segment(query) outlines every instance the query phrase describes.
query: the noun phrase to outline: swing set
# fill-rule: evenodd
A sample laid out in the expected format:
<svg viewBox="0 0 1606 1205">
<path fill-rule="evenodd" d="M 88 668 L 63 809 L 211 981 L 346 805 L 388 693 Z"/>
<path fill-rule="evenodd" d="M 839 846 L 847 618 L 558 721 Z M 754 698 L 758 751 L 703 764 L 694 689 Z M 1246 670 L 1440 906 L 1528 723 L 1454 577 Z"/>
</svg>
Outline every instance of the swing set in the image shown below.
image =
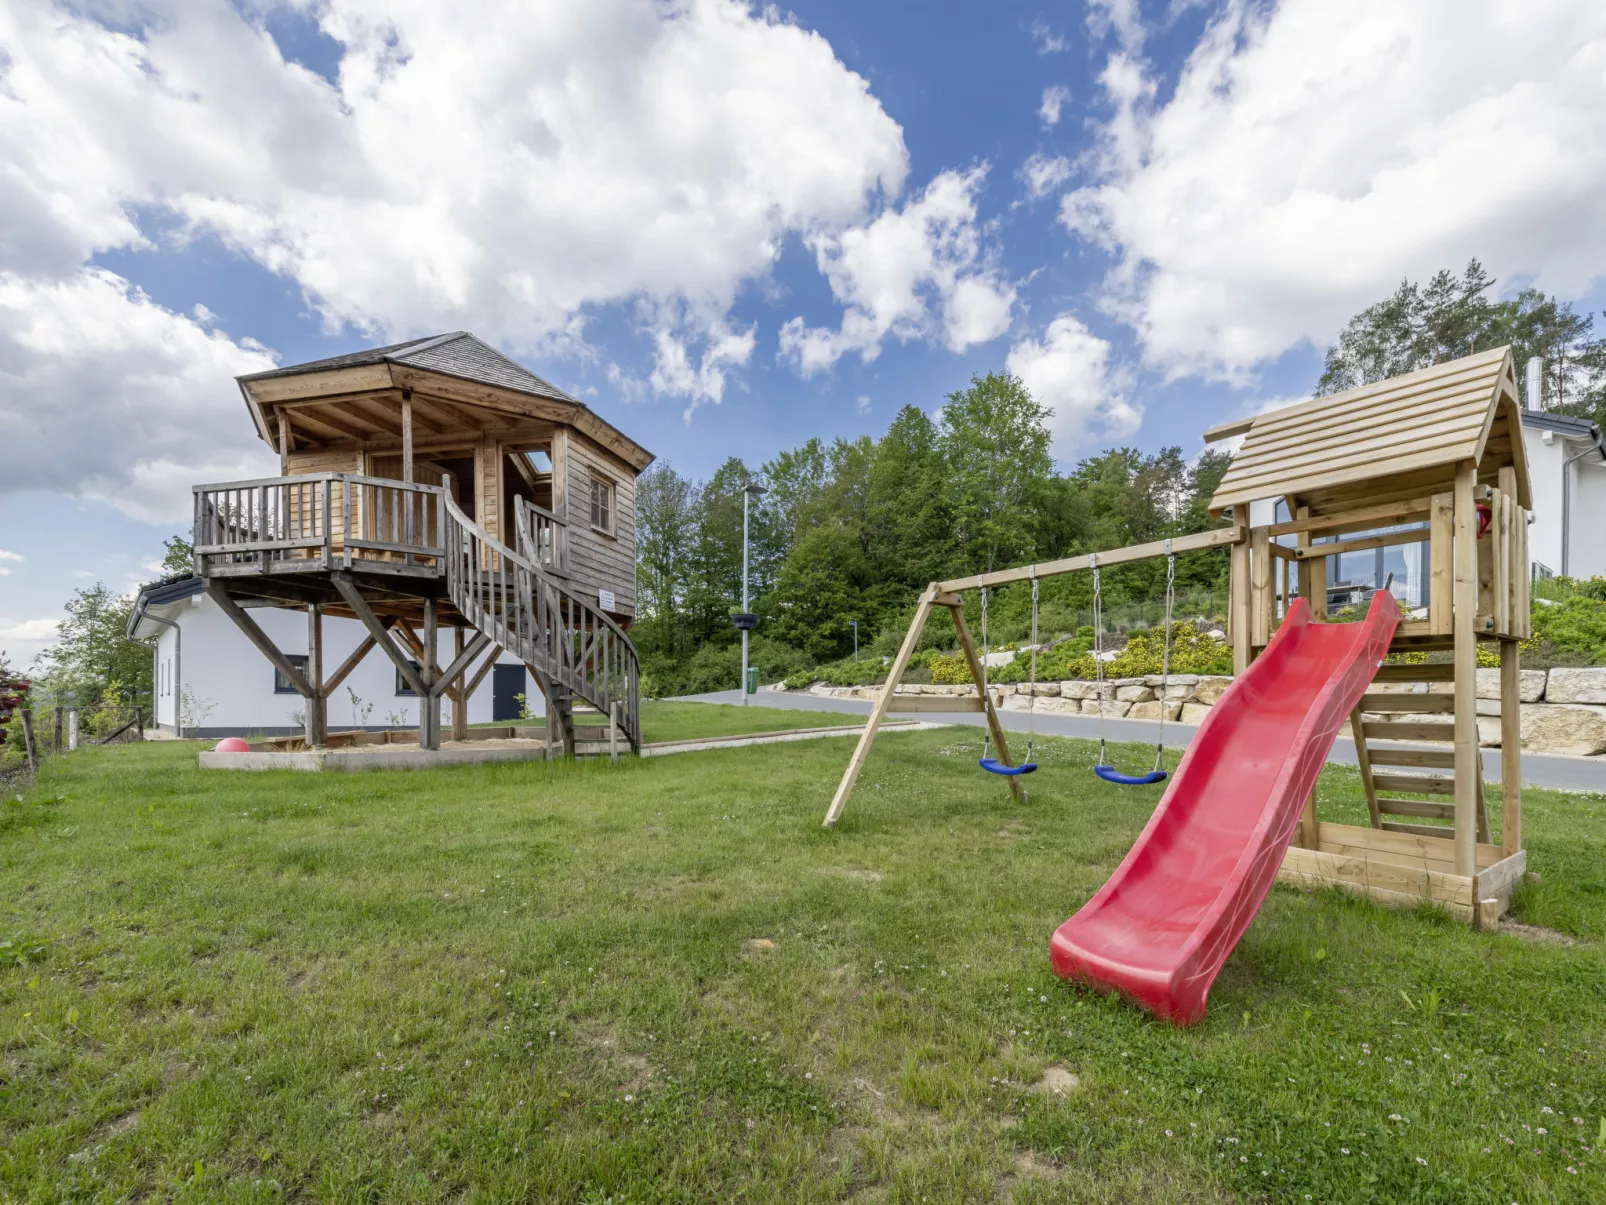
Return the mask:
<svg viewBox="0 0 1606 1205">
<path fill-rule="evenodd" d="M 1152 770 L 1135 776 L 1123 773 L 1110 765 L 1103 719 L 1109 709 L 1111 684 L 1104 674 L 1105 654 L 1102 603 L 1102 570 L 1115 565 L 1165 557 L 1167 572 L 1162 683 L 1168 682 L 1174 599 L 1175 559 L 1178 554 L 1235 544 L 1241 537 L 1235 528 L 1228 527 L 1149 543 L 931 584 L 921 595 L 912 624 L 890 668 L 888 678 L 827 813 L 824 826 L 834 827 L 854 786 L 884 717 L 889 713 L 978 711 L 986 717 L 980 768 L 1005 778 L 1015 799 L 1024 803 L 1026 796 L 1018 779 L 1039 769 L 1034 756 L 1039 600 L 1041 579 L 1090 570 L 1094 589 L 1095 666 L 1101 753 L 1095 771 L 1100 778 L 1118 785 L 1150 785 L 1169 777 L 1162 766 L 1165 707 L 1160 707 L 1161 727 Z M 1031 656 L 1027 713 L 1027 756 L 1019 764 L 1013 759 L 998 715 L 985 657 L 989 653 L 988 602 L 990 590 L 1023 581 L 1031 582 Z M 898 694 L 896 689 L 934 607 L 950 610 L 961 648 L 979 695 L 974 700 Z M 979 656 L 964 617 L 964 593 L 972 589 L 980 593 L 983 653 Z"/>
</svg>

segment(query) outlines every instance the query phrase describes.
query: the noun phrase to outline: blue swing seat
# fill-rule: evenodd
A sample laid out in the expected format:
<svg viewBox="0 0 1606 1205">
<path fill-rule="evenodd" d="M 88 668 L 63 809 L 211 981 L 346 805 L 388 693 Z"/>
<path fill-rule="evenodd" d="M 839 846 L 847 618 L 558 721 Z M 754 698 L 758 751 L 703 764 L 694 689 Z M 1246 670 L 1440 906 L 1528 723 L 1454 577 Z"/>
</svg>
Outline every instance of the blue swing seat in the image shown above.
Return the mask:
<svg viewBox="0 0 1606 1205">
<path fill-rule="evenodd" d="M 1102 779 L 1120 785 L 1149 785 L 1163 781 L 1169 776 L 1169 772 L 1164 770 L 1155 770 L 1140 776 L 1126 775 L 1107 765 L 1100 764 L 1094 767 L 1094 772 Z"/>
<path fill-rule="evenodd" d="M 1018 776 L 1035 772 L 1038 767 L 1036 763 L 1028 762 L 1016 767 L 1010 767 L 993 757 L 983 757 L 978 763 L 980 767 L 991 773 L 1004 776 Z"/>
</svg>

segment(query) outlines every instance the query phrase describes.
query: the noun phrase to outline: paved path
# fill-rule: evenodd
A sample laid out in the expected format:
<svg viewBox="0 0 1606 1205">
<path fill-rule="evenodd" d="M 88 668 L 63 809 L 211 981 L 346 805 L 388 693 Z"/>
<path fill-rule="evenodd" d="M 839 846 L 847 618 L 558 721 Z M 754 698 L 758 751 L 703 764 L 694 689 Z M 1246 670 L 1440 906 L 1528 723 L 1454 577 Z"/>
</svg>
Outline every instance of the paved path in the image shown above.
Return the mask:
<svg viewBox="0 0 1606 1205">
<path fill-rule="evenodd" d="M 1525 753 L 1522 759 L 1524 785 L 1574 791 L 1606 792 L 1606 759 Z M 801 693 L 781 692 L 765 688 L 750 698 L 748 705 L 797 710 L 818 710 L 867 715 L 873 706 L 869 701 L 828 698 Z M 1040 713 L 1035 718 L 1035 730 L 1042 734 L 1097 740 L 1100 733 L 1098 717 Z M 1159 722 L 1108 717 L 1105 721 L 1109 739 L 1135 743 L 1155 743 L 1161 731 Z M 1186 748 L 1197 727 L 1169 721 L 1164 726 L 1164 743 L 1169 748 Z M 921 713 L 923 720 L 980 727 L 985 720 L 981 713 Z M 1354 742 L 1348 736 L 1337 739 L 1328 759 L 1331 764 L 1356 765 Z M 732 690 L 687 697 L 684 701 L 741 704 L 740 692 Z M 1501 778 L 1501 756 L 1497 749 L 1484 749 L 1483 754 L 1486 780 L 1497 781 Z M 1003 710 L 998 713 L 1006 730 L 1024 732 L 1028 726 L 1025 712 Z"/>
</svg>

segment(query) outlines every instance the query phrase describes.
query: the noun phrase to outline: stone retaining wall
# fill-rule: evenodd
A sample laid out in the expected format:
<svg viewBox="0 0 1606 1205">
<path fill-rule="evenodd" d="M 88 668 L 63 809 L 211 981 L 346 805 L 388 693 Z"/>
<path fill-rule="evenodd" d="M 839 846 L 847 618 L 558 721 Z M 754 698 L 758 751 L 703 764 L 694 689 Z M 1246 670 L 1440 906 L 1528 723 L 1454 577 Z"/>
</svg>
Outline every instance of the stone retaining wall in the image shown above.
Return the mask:
<svg viewBox="0 0 1606 1205">
<path fill-rule="evenodd" d="M 1537 752 L 1588 756 L 1606 754 L 1606 668 L 1560 668 L 1521 671 L 1520 682 L 1522 747 Z M 1165 719 L 1199 723 L 1232 682 L 1228 676 L 1178 674 L 1163 680 L 1157 675 L 1107 681 L 1104 715 L 1137 719 Z M 1043 714 L 1098 714 L 1097 685 L 1086 680 L 992 686 L 998 706 L 1007 711 L 1034 710 Z M 1498 748 L 1501 742 L 1498 669 L 1479 669 L 1477 676 L 1479 744 Z M 807 692 L 816 696 L 874 701 L 879 696 L 880 686 L 838 687 L 816 683 Z M 973 685 L 900 685 L 898 694 L 976 698 Z M 1371 693 L 1450 693 L 1451 683 L 1375 684 Z M 1367 715 L 1370 720 L 1408 716 L 1417 721 L 1453 725 L 1453 715 L 1388 712 Z"/>
</svg>

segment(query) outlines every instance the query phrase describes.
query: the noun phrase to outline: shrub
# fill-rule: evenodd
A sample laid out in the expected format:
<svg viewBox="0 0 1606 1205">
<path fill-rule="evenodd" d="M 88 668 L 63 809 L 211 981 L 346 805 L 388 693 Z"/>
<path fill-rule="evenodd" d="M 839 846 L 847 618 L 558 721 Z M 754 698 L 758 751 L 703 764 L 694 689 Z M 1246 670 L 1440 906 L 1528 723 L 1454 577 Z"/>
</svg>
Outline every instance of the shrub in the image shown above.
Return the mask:
<svg viewBox="0 0 1606 1205">
<path fill-rule="evenodd" d="M 1193 622 L 1174 623 L 1169 670 L 1173 673 L 1206 674 L 1231 674 L 1233 668 L 1231 647 L 1198 631 Z M 1037 679 L 1041 681 L 1072 679 L 1092 680 L 1096 676 L 1091 628 L 1084 626 L 1075 638 L 1038 653 Z M 1120 654 L 1105 662 L 1105 677 L 1138 677 L 1162 672 L 1164 629 L 1133 630 Z M 1030 650 L 1018 654 L 1015 660 L 991 675 L 998 682 L 1026 682 L 1030 673 Z"/>
</svg>

